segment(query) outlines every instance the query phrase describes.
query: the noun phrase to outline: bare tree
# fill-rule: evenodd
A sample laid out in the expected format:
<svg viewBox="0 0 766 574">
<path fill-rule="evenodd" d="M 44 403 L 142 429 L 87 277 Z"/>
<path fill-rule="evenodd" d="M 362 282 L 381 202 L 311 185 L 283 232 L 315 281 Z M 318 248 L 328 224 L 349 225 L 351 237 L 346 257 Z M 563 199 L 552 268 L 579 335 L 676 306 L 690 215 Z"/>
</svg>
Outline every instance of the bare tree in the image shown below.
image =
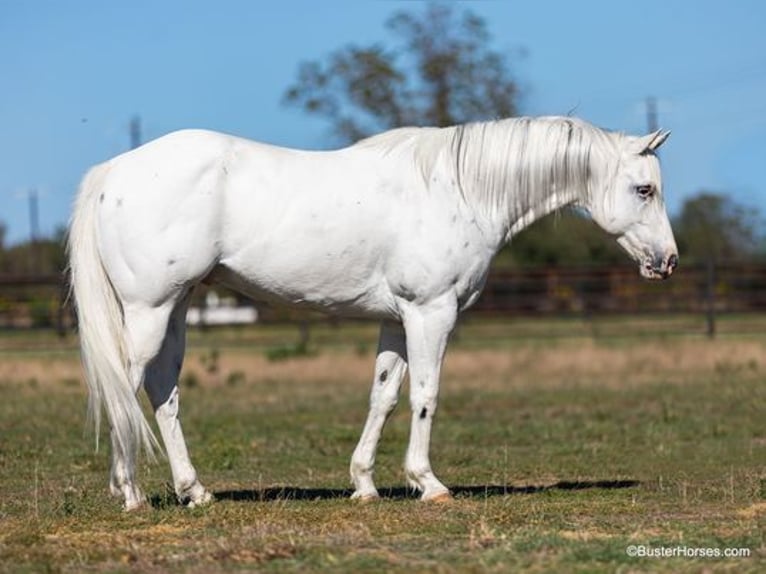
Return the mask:
<svg viewBox="0 0 766 574">
<path fill-rule="evenodd" d="M 484 21 L 469 11 L 457 16 L 450 5 L 429 4 L 422 13 L 402 12 L 394 14 L 385 24 L 397 40 L 390 49 L 379 44 L 363 47 L 351 45 L 335 51 L 323 60 L 303 62 L 299 67 L 297 80 L 284 94 L 285 103 L 299 107 L 308 113 L 323 116 L 331 122 L 334 135 L 344 144 L 379 131 L 407 125 L 446 126 L 464 122 L 514 116 L 517 112 L 519 88 L 512 76 L 507 56 L 490 49 L 490 36 Z"/>
</svg>

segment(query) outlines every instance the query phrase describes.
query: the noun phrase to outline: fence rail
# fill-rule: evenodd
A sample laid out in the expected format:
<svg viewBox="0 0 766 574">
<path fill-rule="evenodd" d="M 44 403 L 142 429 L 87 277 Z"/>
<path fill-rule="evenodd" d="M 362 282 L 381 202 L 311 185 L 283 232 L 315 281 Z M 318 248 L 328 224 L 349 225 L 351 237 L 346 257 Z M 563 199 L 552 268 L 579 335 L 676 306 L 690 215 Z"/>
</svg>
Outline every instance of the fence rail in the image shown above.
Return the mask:
<svg viewBox="0 0 766 574">
<path fill-rule="evenodd" d="M 499 271 L 491 274 L 483 295 L 474 308 L 473 313 L 555 314 L 656 313 L 693 313 L 706 312 L 711 309 L 718 313 L 766 312 L 766 266 L 742 265 L 730 265 L 686 267 L 667 281 L 653 282 L 638 279 L 636 269 L 595 267 L 526 269 L 518 271 Z"/>
</svg>

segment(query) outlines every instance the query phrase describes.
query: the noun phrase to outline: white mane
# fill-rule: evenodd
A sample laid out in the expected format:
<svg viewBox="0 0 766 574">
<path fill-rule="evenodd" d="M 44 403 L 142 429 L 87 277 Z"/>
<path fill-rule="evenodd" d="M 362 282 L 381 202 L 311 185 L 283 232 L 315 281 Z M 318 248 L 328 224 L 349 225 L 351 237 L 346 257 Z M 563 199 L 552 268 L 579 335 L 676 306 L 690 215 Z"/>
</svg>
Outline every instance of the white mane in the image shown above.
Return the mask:
<svg viewBox="0 0 766 574">
<path fill-rule="evenodd" d="M 603 160 L 606 151 L 614 148 L 622 135 L 602 130 L 579 119 L 562 117 L 517 118 L 461 125 L 445 128 L 402 128 L 389 131 L 361 141 L 355 145 L 376 148 L 385 155 L 404 147 L 412 150 L 414 162 L 427 183 L 440 157 L 444 158 L 453 178 L 466 201 L 479 207 L 483 213 L 494 214 L 503 211 L 516 220 L 554 194 L 574 194 L 573 200 L 587 203 L 594 179 L 605 174 L 593 173 L 594 165 L 605 166 L 610 162 L 591 161 L 595 152 Z"/>
</svg>

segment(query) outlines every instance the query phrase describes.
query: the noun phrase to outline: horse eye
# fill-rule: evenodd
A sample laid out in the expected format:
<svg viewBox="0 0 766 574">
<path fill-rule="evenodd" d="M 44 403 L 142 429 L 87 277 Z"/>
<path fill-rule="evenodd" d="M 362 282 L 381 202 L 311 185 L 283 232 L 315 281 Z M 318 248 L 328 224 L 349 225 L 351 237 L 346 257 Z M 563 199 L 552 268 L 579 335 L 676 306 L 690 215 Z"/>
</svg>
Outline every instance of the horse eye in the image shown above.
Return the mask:
<svg viewBox="0 0 766 574">
<path fill-rule="evenodd" d="M 647 199 L 653 196 L 655 192 L 655 187 L 649 183 L 645 185 L 638 185 L 634 188 L 638 196 L 643 199 Z"/>
</svg>

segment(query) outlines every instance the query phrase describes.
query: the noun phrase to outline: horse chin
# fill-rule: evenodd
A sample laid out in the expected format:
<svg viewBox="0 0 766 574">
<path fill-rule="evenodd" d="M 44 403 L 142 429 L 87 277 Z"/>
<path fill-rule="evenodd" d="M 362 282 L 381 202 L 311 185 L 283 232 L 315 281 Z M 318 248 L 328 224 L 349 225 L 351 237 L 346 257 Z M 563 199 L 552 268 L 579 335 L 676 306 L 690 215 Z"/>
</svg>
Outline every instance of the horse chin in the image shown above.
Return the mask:
<svg viewBox="0 0 766 574">
<path fill-rule="evenodd" d="M 651 280 L 653 281 L 658 280 L 662 278 L 660 274 L 656 272 L 652 269 L 648 269 L 643 266 L 641 266 L 639 270 L 641 276 L 645 279 Z"/>
</svg>

